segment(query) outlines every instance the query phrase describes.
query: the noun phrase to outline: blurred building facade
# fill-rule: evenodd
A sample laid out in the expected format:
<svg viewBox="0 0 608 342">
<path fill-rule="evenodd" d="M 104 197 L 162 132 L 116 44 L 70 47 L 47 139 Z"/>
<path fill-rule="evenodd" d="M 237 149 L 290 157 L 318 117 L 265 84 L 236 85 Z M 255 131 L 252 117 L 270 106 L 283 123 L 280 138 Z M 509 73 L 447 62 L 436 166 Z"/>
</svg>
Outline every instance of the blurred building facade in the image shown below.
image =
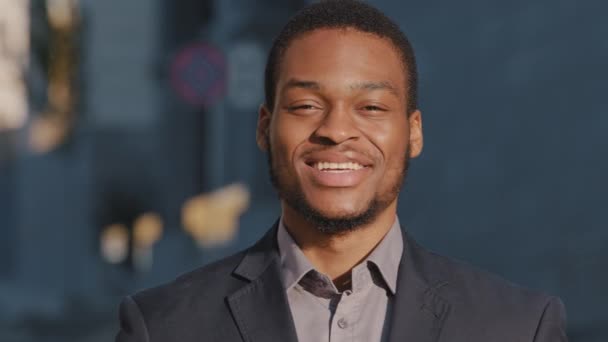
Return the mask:
<svg viewBox="0 0 608 342">
<path fill-rule="evenodd" d="M 47 1 L 31 0 L 28 4 L 29 55 L 24 75 L 28 108 L 23 125 L 0 129 L 0 341 L 108 341 L 117 328 L 116 304 L 125 294 L 166 281 L 188 270 L 234 252 L 254 242 L 278 218 L 279 206 L 268 180 L 266 158 L 255 146 L 255 123 L 263 92 L 263 67 L 272 38 L 290 15 L 310 1 L 303 0 L 155 1 L 63 1 L 76 6 L 76 29 L 67 37 L 74 75 L 64 80 L 75 99 L 68 119 L 54 120 L 67 128 L 56 144 L 41 152 L 31 142 L 38 118 L 47 118 L 52 101 L 52 55 L 59 50 Z M 398 22 L 411 39 L 418 56 L 426 147 L 421 158 L 413 162 L 399 209 L 402 222 L 413 235 L 430 248 L 467 261 L 526 286 L 562 296 L 568 308 L 571 340 L 591 342 L 608 340 L 605 290 L 608 286 L 608 221 L 602 203 L 608 183 L 605 179 L 608 164 L 602 153 L 608 150 L 604 132 L 608 127 L 603 86 L 608 71 L 603 16 L 608 6 L 598 1 L 535 1 L 400 2 L 369 0 Z M 213 221 L 216 227 L 239 225 L 235 235 L 214 233 L 203 223 Z M 221 212 L 225 220 L 211 221 L 216 208 L 235 208 Z M 205 208 L 188 214 L 188 204 Z M 0 48 L 8 40 L 0 29 Z"/>
</svg>

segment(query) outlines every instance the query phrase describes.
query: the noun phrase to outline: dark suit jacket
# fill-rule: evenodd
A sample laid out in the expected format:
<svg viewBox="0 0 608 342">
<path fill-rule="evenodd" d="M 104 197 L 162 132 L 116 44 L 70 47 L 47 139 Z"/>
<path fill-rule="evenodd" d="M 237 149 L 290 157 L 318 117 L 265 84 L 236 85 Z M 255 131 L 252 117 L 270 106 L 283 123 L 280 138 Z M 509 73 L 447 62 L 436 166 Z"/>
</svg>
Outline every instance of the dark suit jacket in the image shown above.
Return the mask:
<svg viewBox="0 0 608 342">
<path fill-rule="evenodd" d="M 117 342 L 160 342 L 243 341 L 250 342 L 273 341 L 297 341 L 294 325 L 280 276 L 280 265 L 276 241 L 276 225 L 257 243 L 247 250 L 184 275 L 167 285 L 143 291 L 122 301 L 120 308 L 121 329 L 116 338 Z M 547 342 L 568 341 L 565 332 L 565 309 L 560 299 L 518 287 L 496 277 L 474 269 L 466 265 L 432 253 L 422 248 L 404 233 L 404 252 L 399 269 L 396 295 L 389 299 L 389 341 L 426 342 Z"/>
</svg>

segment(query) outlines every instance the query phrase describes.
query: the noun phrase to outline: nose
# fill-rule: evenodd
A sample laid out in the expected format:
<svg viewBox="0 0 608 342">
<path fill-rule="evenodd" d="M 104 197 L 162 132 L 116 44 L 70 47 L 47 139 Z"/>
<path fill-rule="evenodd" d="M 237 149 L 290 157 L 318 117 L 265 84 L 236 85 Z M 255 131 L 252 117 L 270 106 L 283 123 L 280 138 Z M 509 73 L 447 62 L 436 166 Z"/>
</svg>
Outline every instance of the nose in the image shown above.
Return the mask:
<svg viewBox="0 0 608 342">
<path fill-rule="evenodd" d="M 342 106 L 336 106 L 326 113 L 312 137 L 316 142 L 325 144 L 336 145 L 351 139 L 357 139 L 359 135 L 359 132 L 354 121 L 354 119 L 349 111 Z"/>
</svg>

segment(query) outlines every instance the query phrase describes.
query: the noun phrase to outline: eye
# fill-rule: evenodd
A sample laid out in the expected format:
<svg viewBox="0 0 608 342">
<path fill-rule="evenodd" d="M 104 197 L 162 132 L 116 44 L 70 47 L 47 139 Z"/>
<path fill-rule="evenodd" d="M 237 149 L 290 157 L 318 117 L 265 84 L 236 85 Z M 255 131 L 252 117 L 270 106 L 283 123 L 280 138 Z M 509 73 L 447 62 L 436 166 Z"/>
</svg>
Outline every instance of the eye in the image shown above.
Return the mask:
<svg viewBox="0 0 608 342">
<path fill-rule="evenodd" d="M 372 115 L 381 114 L 389 111 L 388 110 L 387 108 L 381 105 L 373 104 L 367 104 L 369 105 L 365 105 L 361 106 L 359 110 L 363 113 L 366 113 Z"/>
<path fill-rule="evenodd" d="M 290 110 L 311 110 L 316 109 L 313 105 L 305 104 L 304 105 L 300 105 L 289 107 Z"/>
<path fill-rule="evenodd" d="M 318 105 L 312 104 L 295 104 L 297 105 L 287 106 L 286 108 L 288 112 L 296 114 L 306 115 L 314 113 L 321 109 Z"/>
<path fill-rule="evenodd" d="M 367 111 L 386 111 L 382 108 L 374 105 L 367 105 L 369 106 L 364 106 L 363 109 Z"/>
</svg>

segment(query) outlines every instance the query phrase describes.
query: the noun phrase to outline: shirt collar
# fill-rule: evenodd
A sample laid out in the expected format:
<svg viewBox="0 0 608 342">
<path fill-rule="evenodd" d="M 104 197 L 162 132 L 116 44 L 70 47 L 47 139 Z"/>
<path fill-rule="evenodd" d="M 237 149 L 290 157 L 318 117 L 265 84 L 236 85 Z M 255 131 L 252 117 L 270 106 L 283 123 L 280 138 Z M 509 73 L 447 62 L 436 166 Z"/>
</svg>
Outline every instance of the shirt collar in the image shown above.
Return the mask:
<svg viewBox="0 0 608 342">
<path fill-rule="evenodd" d="M 305 274 L 314 269 L 313 265 L 308 260 L 286 229 L 282 217 L 279 222 L 277 234 L 277 239 L 282 271 L 282 278 L 285 289 L 289 290 L 298 283 Z"/>
<path fill-rule="evenodd" d="M 375 264 L 378 268 L 382 277 L 392 293 L 395 294 L 396 292 L 397 279 L 398 271 L 403 252 L 403 240 L 402 233 L 398 217 L 395 217 L 395 221 L 385 236 L 368 257 L 367 260 Z"/>
<path fill-rule="evenodd" d="M 396 294 L 397 275 L 403 251 L 403 240 L 399 220 L 395 216 L 395 221 L 385 236 L 368 257 L 362 264 L 364 264 L 368 261 L 374 263 L 377 267 L 384 281 L 392 293 Z M 288 232 L 281 217 L 279 222 L 277 234 L 277 239 L 281 263 L 283 284 L 286 290 L 290 289 L 298 283 L 309 271 L 314 270 L 314 266 L 310 262 Z"/>
</svg>

